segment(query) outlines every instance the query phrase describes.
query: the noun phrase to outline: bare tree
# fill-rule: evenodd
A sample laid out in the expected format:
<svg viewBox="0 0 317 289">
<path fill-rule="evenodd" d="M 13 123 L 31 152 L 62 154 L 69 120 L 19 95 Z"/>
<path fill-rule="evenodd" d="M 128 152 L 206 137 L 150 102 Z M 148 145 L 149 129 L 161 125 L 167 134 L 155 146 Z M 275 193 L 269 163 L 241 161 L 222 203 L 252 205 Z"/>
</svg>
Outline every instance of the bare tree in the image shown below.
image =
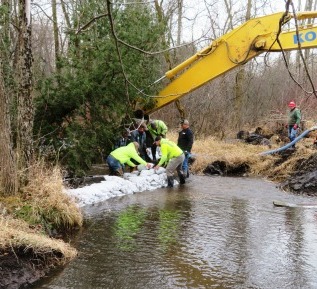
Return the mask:
<svg viewBox="0 0 317 289">
<path fill-rule="evenodd" d="M 3 74 L 3 68 L 1 58 L 0 60 L 0 140 L 0 161 L 1 165 L 0 170 L 0 191 L 1 195 L 10 195 L 15 194 L 17 189 L 16 180 L 17 180 L 15 167 L 14 156 L 12 147 L 11 130 L 9 110 L 9 102 L 8 97 L 5 91 L 4 81 Z"/>
<path fill-rule="evenodd" d="M 307 0 L 306 3 L 305 7 L 305 11 L 311 11 L 313 8 L 313 0 Z M 311 49 L 305 49 L 304 56 L 304 61 L 308 61 L 310 57 L 311 53 Z M 312 24 L 312 19 L 310 18 L 307 23 L 308 25 Z"/>
<path fill-rule="evenodd" d="M 54 40 L 55 56 L 56 66 L 56 70 L 59 71 L 60 69 L 60 62 L 59 64 L 60 57 L 60 53 L 59 34 L 57 17 L 57 11 L 56 0 L 52 0 L 52 14 L 53 24 Z"/>
<path fill-rule="evenodd" d="M 167 22 L 168 23 L 170 18 L 168 15 L 168 13 L 164 13 L 163 5 L 163 1 L 154 0 L 155 8 L 159 23 L 160 21 L 165 27 Z M 165 52 L 164 55 L 165 60 L 168 66 L 168 70 L 172 68 L 172 63 L 171 58 L 169 52 Z M 162 38 L 163 47 L 168 47 L 168 42 L 164 34 Z"/>
<path fill-rule="evenodd" d="M 178 24 L 177 31 L 177 43 L 175 43 L 179 46 L 181 44 L 182 32 L 182 25 L 183 9 L 183 0 L 178 0 L 177 3 L 178 7 L 177 20 L 177 26 Z"/>
<path fill-rule="evenodd" d="M 245 102 L 246 93 L 244 91 L 244 84 L 246 77 L 246 72 L 244 66 L 240 66 L 238 71 L 236 75 L 235 84 L 234 106 L 235 112 L 233 116 L 233 123 L 237 125 L 237 129 L 241 130 L 242 118 L 241 120 L 242 114 L 242 107 Z M 248 0 L 246 9 L 245 20 L 246 21 L 250 20 L 251 16 L 252 0 Z M 230 20 L 230 23 L 232 23 L 232 20 Z M 228 17 L 231 19 L 231 16 Z"/>
<path fill-rule="evenodd" d="M 33 84 L 32 81 L 32 59 L 31 36 L 30 0 L 19 0 L 19 35 L 18 52 L 17 80 L 19 85 L 18 89 L 17 104 L 17 159 L 18 171 L 21 172 L 20 180 L 20 184 L 28 181 L 29 176 L 28 174 L 33 156 L 33 131 L 34 111 L 32 95 Z"/>
<path fill-rule="evenodd" d="M 10 110 L 11 98 L 14 93 L 6 93 L 9 91 L 13 91 L 13 89 L 6 89 L 5 82 L 5 78 L 7 81 L 11 77 L 9 53 L 12 47 L 11 43 L 10 22 L 10 13 L 12 6 L 11 0 L 4 0 L 0 3 L 7 9 L 4 9 L 5 13 L 3 16 L 3 25 L 0 29 L 0 37 L 1 41 L 0 46 L 0 141 L 0 191 L 1 195 L 11 195 L 16 193 L 17 187 L 16 183 L 17 183 L 14 155 L 12 141 L 11 130 L 11 121 L 9 112 Z"/>
</svg>

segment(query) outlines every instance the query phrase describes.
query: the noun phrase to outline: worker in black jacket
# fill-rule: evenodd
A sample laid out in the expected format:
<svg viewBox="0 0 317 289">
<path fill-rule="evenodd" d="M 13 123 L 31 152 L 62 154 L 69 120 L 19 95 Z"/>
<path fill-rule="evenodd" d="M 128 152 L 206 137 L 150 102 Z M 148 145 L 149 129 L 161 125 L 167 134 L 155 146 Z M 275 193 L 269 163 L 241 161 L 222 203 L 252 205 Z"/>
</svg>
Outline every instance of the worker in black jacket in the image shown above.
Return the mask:
<svg viewBox="0 0 317 289">
<path fill-rule="evenodd" d="M 189 127 L 189 121 L 185 119 L 181 121 L 181 127 L 182 129 L 179 133 L 179 135 L 177 144 L 183 151 L 185 155 L 185 159 L 182 165 L 183 174 L 187 177 L 189 177 L 189 172 L 188 161 L 190 157 L 190 155 L 194 140 L 194 136 L 192 131 Z"/>
</svg>

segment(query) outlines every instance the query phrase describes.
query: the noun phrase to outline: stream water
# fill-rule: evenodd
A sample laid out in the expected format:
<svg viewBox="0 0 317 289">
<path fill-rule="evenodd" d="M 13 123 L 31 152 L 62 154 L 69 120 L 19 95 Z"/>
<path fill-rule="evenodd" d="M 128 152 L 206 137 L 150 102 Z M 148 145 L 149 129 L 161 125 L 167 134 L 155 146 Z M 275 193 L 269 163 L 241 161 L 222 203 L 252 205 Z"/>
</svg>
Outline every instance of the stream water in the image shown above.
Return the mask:
<svg viewBox="0 0 317 289">
<path fill-rule="evenodd" d="M 317 203 L 317 198 L 312 198 L 288 194 L 277 189 L 274 184 L 260 179 L 244 178 L 202 177 L 192 176 L 189 182 L 184 186 L 134 194 L 112 199 L 85 209 L 87 221 L 81 233 L 72 242 L 79 252 L 79 256 L 63 269 L 56 272 L 32 288 L 39 289 L 57 289 L 72 288 L 80 289 L 100 288 L 122 289 L 223 288 L 317 288 L 317 209 L 274 207 L 273 200 L 281 200 L 294 203 Z"/>
</svg>

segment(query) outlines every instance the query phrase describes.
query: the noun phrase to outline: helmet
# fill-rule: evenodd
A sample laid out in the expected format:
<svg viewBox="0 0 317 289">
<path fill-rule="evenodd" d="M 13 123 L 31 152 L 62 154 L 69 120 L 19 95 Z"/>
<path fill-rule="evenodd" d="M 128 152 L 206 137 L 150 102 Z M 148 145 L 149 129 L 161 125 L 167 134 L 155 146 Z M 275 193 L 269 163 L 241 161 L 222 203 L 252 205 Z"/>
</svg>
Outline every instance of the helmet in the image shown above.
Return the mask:
<svg viewBox="0 0 317 289">
<path fill-rule="evenodd" d="M 290 101 L 292 102 L 289 102 L 288 107 L 292 108 L 296 107 L 296 105 L 294 101 Z"/>
</svg>

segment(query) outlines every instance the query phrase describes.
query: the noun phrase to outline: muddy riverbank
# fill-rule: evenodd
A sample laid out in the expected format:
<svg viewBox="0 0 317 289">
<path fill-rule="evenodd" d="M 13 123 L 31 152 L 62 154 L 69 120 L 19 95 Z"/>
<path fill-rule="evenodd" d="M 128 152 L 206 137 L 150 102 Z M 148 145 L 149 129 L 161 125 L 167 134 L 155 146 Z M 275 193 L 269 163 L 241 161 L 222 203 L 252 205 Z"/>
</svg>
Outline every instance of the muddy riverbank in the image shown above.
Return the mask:
<svg viewBox="0 0 317 289">
<path fill-rule="evenodd" d="M 35 256 L 33 252 L 26 252 L 23 250 L 19 250 L 19 251 L 15 248 L 11 248 L 5 251 L 0 251 L 0 289 L 9 289 L 26 288 L 45 276 L 49 271 L 54 264 L 51 259 L 47 264 L 39 256 Z"/>
<path fill-rule="evenodd" d="M 251 146 L 246 151 L 245 147 L 241 147 L 241 153 L 237 156 L 213 149 L 213 143 L 209 143 L 203 147 L 208 149 L 214 153 L 206 157 L 203 152 L 197 152 L 197 156 L 192 165 L 192 172 L 197 175 L 220 175 L 225 177 L 230 176 L 255 176 L 267 178 L 275 182 L 277 186 L 286 191 L 299 195 L 304 195 L 317 196 L 317 191 L 316 187 L 317 181 L 317 154 L 313 152 L 306 154 L 304 149 L 300 148 L 294 151 L 290 150 L 277 156 L 272 156 L 259 158 L 253 156 L 259 151 L 264 149 L 262 148 L 258 149 Z M 26 288 L 35 281 L 42 278 L 55 266 L 54 258 L 47 262 L 40 262 L 42 255 L 29 252 L 26 254 L 22 249 L 8 247 L 7 250 L 1 252 L 0 264 L 2 269 L 0 272 L 0 288 Z M 76 180 L 78 186 L 83 186 L 103 180 L 98 174 L 93 176 Z M 106 167 L 103 165 L 98 168 L 101 174 Z M 248 158 L 248 153 L 254 149 L 255 153 Z M 219 148 L 219 143 L 215 145 Z M 271 168 L 269 171 L 267 167 Z"/>
</svg>

